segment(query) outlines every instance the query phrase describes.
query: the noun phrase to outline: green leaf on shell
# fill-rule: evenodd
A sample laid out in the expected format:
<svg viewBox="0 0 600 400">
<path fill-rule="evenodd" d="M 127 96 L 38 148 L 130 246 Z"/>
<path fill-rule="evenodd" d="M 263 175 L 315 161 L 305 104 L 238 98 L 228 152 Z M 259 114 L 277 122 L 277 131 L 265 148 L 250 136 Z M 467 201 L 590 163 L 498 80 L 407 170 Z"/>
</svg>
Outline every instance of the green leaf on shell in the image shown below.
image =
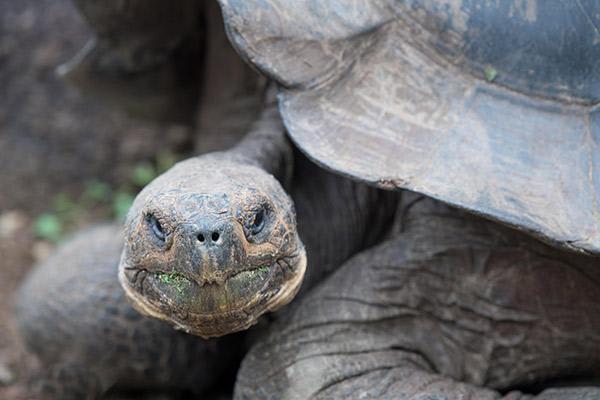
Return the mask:
<svg viewBox="0 0 600 400">
<path fill-rule="evenodd" d="M 489 82 L 493 82 L 496 78 L 498 74 L 498 72 L 495 68 L 491 66 L 487 66 L 485 69 L 484 73 L 485 75 L 485 79 Z"/>
</svg>

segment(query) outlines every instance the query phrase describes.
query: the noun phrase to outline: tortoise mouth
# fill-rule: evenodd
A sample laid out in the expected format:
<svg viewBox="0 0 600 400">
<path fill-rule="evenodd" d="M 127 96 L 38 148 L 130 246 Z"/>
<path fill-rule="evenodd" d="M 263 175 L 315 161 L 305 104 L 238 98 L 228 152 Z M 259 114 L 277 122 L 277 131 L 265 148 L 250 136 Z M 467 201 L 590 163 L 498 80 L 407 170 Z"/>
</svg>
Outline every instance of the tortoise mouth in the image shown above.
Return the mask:
<svg viewBox="0 0 600 400">
<path fill-rule="evenodd" d="M 245 268 L 233 273 L 222 282 L 200 282 L 177 271 L 153 271 L 121 263 L 119 270 L 119 280 L 128 298 L 134 307 L 143 314 L 166 321 L 185 331 L 205 338 L 219 336 L 246 329 L 255 323 L 262 313 L 275 310 L 289 302 L 299 290 L 306 268 L 306 257 L 303 247 L 293 255 L 279 258 L 271 264 Z"/>
</svg>

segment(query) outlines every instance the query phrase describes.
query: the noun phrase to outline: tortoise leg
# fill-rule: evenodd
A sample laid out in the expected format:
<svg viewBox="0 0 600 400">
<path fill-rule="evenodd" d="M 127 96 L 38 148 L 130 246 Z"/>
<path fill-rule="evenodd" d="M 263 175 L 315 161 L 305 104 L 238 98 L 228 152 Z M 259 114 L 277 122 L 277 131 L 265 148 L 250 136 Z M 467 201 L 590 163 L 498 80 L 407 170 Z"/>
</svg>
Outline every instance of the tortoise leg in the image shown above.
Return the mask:
<svg viewBox="0 0 600 400">
<path fill-rule="evenodd" d="M 600 277 L 597 259 L 562 253 L 506 228 L 438 206 L 426 207 L 427 200 L 420 204 L 413 204 L 397 236 L 392 240 L 356 256 L 302 300 L 273 330 L 270 335 L 255 346 L 243 361 L 234 392 L 238 399 L 341 399 L 345 398 L 445 400 L 464 399 L 529 399 L 534 397 L 514 390 L 535 383 L 563 379 L 574 373 L 592 380 L 600 378 Z M 539 400 L 600 398 L 600 388 L 549 389 L 538 396 Z"/>
<path fill-rule="evenodd" d="M 86 400 L 91 400 L 98 399 L 104 391 L 99 377 L 95 375 L 94 371 L 88 367 L 74 363 L 51 365 L 46 366 L 31 377 L 29 384 L 30 390 L 35 394 L 37 399 Z"/>
<path fill-rule="evenodd" d="M 234 336 L 216 340 L 204 340 L 175 330 L 166 323 L 142 316 L 129 305 L 118 282 L 117 269 L 123 243 L 120 228 L 115 226 L 104 226 L 81 233 L 62 247 L 44 263 L 34 269 L 20 290 L 16 310 L 20 330 L 29 349 L 39 357 L 43 369 L 32 386 L 38 387 L 40 399 L 95 399 L 109 388 L 133 390 L 188 390 L 199 393 L 214 383 L 231 363 L 235 363 L 241 353 L 241 338 Z"/>
</svg>

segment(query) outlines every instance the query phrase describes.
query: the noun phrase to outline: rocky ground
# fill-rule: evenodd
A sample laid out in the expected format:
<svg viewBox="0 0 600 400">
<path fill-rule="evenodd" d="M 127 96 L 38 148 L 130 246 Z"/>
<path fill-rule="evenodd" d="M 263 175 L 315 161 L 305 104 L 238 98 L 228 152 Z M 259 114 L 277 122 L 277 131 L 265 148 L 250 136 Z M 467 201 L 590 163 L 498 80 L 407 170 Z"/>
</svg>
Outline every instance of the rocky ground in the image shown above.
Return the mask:
<svg viewBox="0 0 600 400">
<path fill-rule="evenodd" d="M 26 383 L 28 375 L 35 367 L 36 361 L 26 354 L 18 338 L 11 312 L 15 290 L 35 261 L 42 260 L 68 232 L 96 221 L 120 215 L 137 188 L 153 176 L 164 159 L 157 158 L 160 149 L 172 161 L 173 155 L 180 155 L 189 149 L 190 135 L 186 128 L 174 126 L 160 126 L 132 119 L 116 110 L 112 110 L 66 86 L 55 74 L 55 68 L 70 58 L 90 37 L 89 31 L 68 0 L 0 0 L 0 292 L 0 399 L 12 400 L 31 399 Z"/>
</svg>

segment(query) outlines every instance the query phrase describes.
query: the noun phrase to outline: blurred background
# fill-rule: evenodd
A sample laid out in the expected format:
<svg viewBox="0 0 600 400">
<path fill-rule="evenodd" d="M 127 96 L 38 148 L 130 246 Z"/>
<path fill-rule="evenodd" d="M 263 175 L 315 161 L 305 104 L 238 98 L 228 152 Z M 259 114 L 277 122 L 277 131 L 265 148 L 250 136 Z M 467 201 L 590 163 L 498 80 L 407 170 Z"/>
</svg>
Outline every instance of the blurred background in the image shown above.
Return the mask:
<svg viewBox="0 0 600 400">
<path fill-rule="evenodd" d="M 80 93 L 56 76 L 56 68 L 74 56 L 90 37 L 91 33 L 69 0 L 0 0 L 0 399 L 29 399 L 25 382 L 36 361 L 26 355 L 16 333 L 11 311 L 15 289 L 33 263 L 44 259 L 54 246 L 76 229 L 98 221 L 123 218 L 136 192 L 157 175 L 188 154 L 193 140 L 189 129 L 178 125 L 152 123 L 131 118 L 124 114 Z"/>
</svg>

